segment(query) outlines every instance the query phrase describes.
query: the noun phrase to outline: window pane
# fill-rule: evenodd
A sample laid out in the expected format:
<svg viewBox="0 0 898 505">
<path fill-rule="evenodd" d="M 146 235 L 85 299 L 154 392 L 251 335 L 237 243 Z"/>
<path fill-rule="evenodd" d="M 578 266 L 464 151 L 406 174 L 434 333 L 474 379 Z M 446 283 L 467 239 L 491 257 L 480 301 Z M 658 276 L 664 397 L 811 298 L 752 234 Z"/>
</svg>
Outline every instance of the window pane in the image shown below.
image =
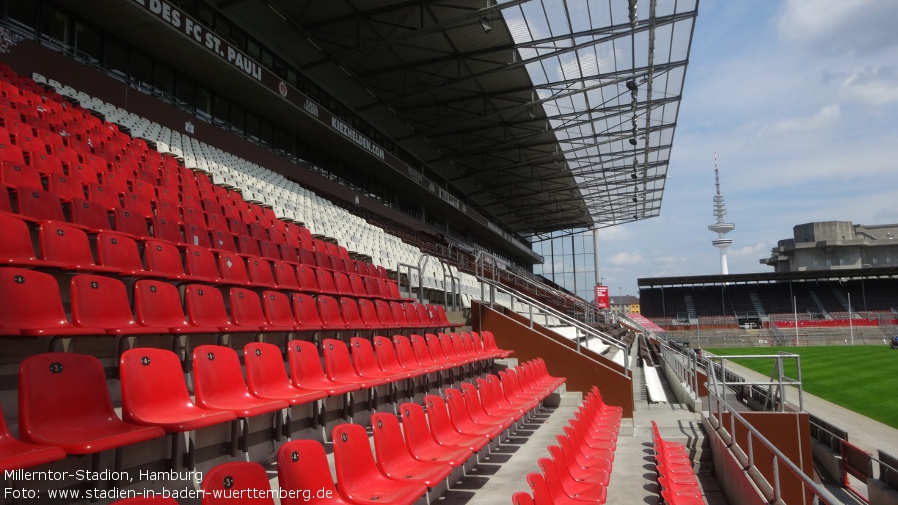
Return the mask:
<svg viewBox="0 0 898 505">
<path fill-rule="evenodd" d="M 42 24 L 41 31 L 43 36 L 65 43 L 69 43 L 68 36 L 69 24 L 69 20 L 67 15 L 45 4 L 42 11 Z"/>
<path fill-rule="evenodd" d="M 99 32 L 87 26 L 80 22 L 75 22 L 75 39 L 74 44 L 79 53 L 80 57 L 84 58 L 93 63 L 99 63 L 102 58 L 102 39 Z"/>
</svg>

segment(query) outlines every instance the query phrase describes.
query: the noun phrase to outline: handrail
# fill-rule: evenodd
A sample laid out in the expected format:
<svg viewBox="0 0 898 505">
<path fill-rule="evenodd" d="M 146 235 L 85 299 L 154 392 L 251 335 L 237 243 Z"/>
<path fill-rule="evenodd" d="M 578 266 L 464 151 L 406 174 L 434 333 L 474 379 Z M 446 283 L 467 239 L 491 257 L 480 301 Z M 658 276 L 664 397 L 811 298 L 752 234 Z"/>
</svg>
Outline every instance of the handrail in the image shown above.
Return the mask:
<svg viewBox="0 0 898 505">
<path fill-rule="evenodd" d="M 487 268 L 491 267 L 489 271 L 494 273 L 498 281 L 503 276 L 509 277 L 515 284 L 523 285 L 537 293 L 545 293 L 546 297 L 550 296 L 560 300 L 565 307 L 570 305 L 574 311 L 584 314 L 586 320 L 599 321 L 598 309 L 579 296 L 563 292 L 545 284 L 534 280 L 506 268 L 499 268 L 499 264 L 505 262 L 487 251 L 478 250 L 475 259 L 475 275 L 479 277 L 486 277 Z M 585 316 L 590 312 L 595 312 L 589 317 Z"/>
<path fill-rule="evenodd" d="M 577 353 L 581 353 L 580 344 L 580 334 L 584 333 L 587 344 L 590 338 L 597 338 L 604 344 L 617 348 L 624 356 L 623 365 L 626 371 L 630 370 L 629 348 L 626 344 L 608 334 L 590 326 L 580 321 L 520 292 L 516 292 L 491 279 L 483 277 L 477 277 L 481 284 L 481 293 L 484 294 L 484 287 L 489 286 L 489 297 L 482 297 L 492 309 L 496 303 L 495 296 L 496 291 L 503 292 L 511 296 L 513 301 L 516 297 L 528 303 L 531 307 L 528 318 L 532 329 L 534 323 L 532 307 L 536 307 L 569 325 L 574 327 L 577 332 L 575 340 Z"/>
<path fill-rule="evenodd" d="M 780 411 L 784 411 L 786 402 L 786 386 L 797 386 L 799 411 L 804 411 L 803 404 L 803 392 L 800 361 L 800 355 L 781 351 L 773 355 L 738 355 L 718 356 L 704 351 L 700 359 L 705 362 L 711 387 L 721 396 L 725 394 L 724 388 L 735 386 L 767 386 L 767 391 L 765 404 L 772 399 L 771 388 L 776 387 L 778 401 L 773 401 L 771 405 Z M 728 377 L 736 375 L 726 369 L 726 362 L 733 359 L 775 359 L 773 372 L 770 381 L 747 381 L 740 377 L 741 381 L 728 381 Z M 798 377 L 792 378 L 785 375 L 783 364 L 785 359 L 794 359 Z"/>
<path fill-rule="evenodd" d="M 783 467 L 790 472 L 800 480 L 805 490 L 810 491 L 824 505 L 835 505 L 842 502 L 832 496 L 826 489 L 819 485 L 800 468 L 796 465 L 742 416 L 734 409 L 713 389 L 709 388 L 709 420 L 717 433 L 722 431 L 727 437 L 720 437 L 728 441 L 730 451 L 739 459 L 750 477 L 758 484 L 759 480 L 771 489 L 773 495 L 772 503 L 780 502 L 782 498 L 781 481 L 780 477 Z M 772 453 L 773 484 L 769 482 L 758 469 L 755 463 L 755 440 Z M 742 448 L 734 435 L 737 421 L 747 431 L 747 450 Z M 723 419 L 724 408 L 730 416 L 729 430 L 724 426 Z M 713 368 L 714 364 L 708 359 L 707 364 Z M 741 455 L 732 449 L 738 449 Z M 716 410 L 716 418 L 712 415 Z M 715 375 L 709 374 L 709 378 Z M 716 409 L 711 404 L 716 405 Z"/>
<path fill-rule="evenodd" d="M 397 261 L 397 285 L 401 282 L 402 267 L 406 267 L 409 290 L 409 293 L 412 294 L 412 287 L 411 283 L 412 275 L 412 270 L 417 271 L 418 279 L 418 290 L 415 296 L 418 302 L 423 302 L 423 290 L 422 270 L 420 266 Z"/>
</svg>

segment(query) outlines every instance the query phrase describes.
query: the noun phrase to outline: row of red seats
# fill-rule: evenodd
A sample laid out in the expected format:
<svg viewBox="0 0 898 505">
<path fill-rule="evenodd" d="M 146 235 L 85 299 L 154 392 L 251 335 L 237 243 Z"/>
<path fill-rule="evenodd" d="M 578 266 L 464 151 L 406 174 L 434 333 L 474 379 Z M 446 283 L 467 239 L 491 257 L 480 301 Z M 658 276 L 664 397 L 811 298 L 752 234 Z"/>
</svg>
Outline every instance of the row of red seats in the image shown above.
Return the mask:
<svg viewBox="0 0 898 505">
<path fill-rule="evenodd" d="M 197 346 L 193 353 L 195 404 L 190 398 L 180 360 L 172 351 L 137 347 L 122 354 L 120 365 L 123 423 L 114 415 L 102 365 L 96 357 L 72 353 L 46 353 L 26 358 L 19 367 L 19 415 L 20 437 L 29 444 L 61 447 L 68 454 L 91 454 L 163 435 L 161 431 L 139 430 L 132 425 L 158 426 L 170 433 L 188 431 L 213 424 L 284 409 L 289 405 L 313 402 L 328 396 L 341 395 L 504 355 L 508 351 L 482 349 L 478 356 L 439 353 L 435 356 L 416 342 L 414 351 L 409 337 L 397 335 L 393 340 L 378 336 L 372 341 L 361 338 L 351 338 L 352 359 L 345 341 L 327 338 L 322 344 L 326 373 L 322 368 L 320 355 L 314 342 L 291 340 L 286 349 L 291 372 L 288 379 L 281 350 L 271 343 L 249 343 L 244 348 L 245 379 L 237 352 L 224 346 Z M 4 423 L 0 432 L 0 445 L 3 449 L 0 470 L 25 467 L 63 457 L 59 451 L 27 446 L 11 437 Z M 422 362 L 417 359 L 425 354 L 432 359 Z M 289 418 L 284 434 L 289 435 Z"/>
<path fill-rule="evenodd" d="M 652 430 L 653 446 L 659 485 L 661 486 L 661 496 L 667 505 L 705 505 L 705 501 L 702 495 L 687 448 L 681 443 L 664 440 L 661 436 L 656 422 L 652 420 Z"/>
<path fill-rule="evenodd" d="M 74 225 L 93 230 L 114 229 L 141 237 L 163 238 L 172 242 L 200 244 L 234 252 L 241 248 L 253 247 L 240 252 L 260 255 L 259 249 L 270 251 L 280 259 L 285 254 L 297 256 L 296 250 L 307 250 L 345 259 L 351 259 L 345 247 L 313 238 L 309 229 L 276 219 L 271 209 L 254 206 L 268 212 L 249 216 L 230 205 L 223 206 L 216 201 L 193 196 L 176 188 L 157 187 L 143 182 L 130 187 L 90 182 L 60 173 L 46 173 L 8 160 L 0 162 L 1 202 L 6 211 L 15 211 L 25 219 L 66 221 Z M 0 159 L 9 154 L 10 148 L 0 149 Z M 249 241 L 249 246 L 242 246 L 243 241 Z"/>
<path fill-rule="evenodd" d="M 148 217 L 139 210 L 126 207 L 117 207 L 111 210 L 102 204 L 91 200 L 73 199 L 68 206 L 68 216 L 62 202 L 54 193 L 22 186 L 12 193 L 17 197 L 10 200 L 5 186 L 0 183 L 0 214 L 36 225 L 51 222 L 91 234 L 114 231 L 141 242 L 149 240 L 164 241 L 180 247 L 192 246 L 241 255 L 248 258 L 261 258 L 270 261 L 282 261 L 297 265 L 303 264 L 324 269 L 388 279 L 385 267 L 351 259 L 345 247 L 313 238 L 304 243 L 300 238 L 280 235 L 280 239 L 273 241 L 267 239 L 268 233 L 250 231 L 230 232 L 222 217 L 222 225 L 209 230 L 203 220 L 196 224 L 189 216 L 185 225 L 162 215 Z M 236 227 L 246 227 L 238 221 Z M 261 225 L 255 224 L 250 229 Z"/>
<path fill-rule="evenodd" d="M 206 284 L 187 283 L 183 296 L 174 284 L 159 279 L 141 279 L 134 282 L 132 292 L 118 278 L 89 274 L 74 275 L 66 287 L 71 309 L 71 322 L 66 313 L 59 285 L 53 275 L 39 271 L 12 267 L 0 267 L 0 297 L 5 301 L 0 306 L 0 335 L 53 336 L 109 334 L 187 334 L 191 333 L 280 332 L 331 330 L 374 331 L 452 328 L 443 307 L 391 300 L 331 296 L 321 294 L 314 298 L 308 293 L 265 290 L 261 293 L 242 287 L 224 287 L 229 304 L 218 287 Z M 128 300 L 133 299 L 133 310 Z"/>
<path fill-rule="evenodd" d="M 512 497 L 513 505 L 577 505 L 586 502 L 602 504 L 606 502 L 607 492 L 622 414 L 622 408 L 605 404 L 598 388 L 593 387 L 565 428 L 564 433 L 556 436 L 559 445 L 550 445 L 548 449 L 551 457 L 537 460 L 543 473 L 531 473 L 526 476 L 534 495 L 523 492 L 515 493 Z"/>
<path fill-rule="evenodd" d="M 434 394 L 426 397 L 427 411 L 417 403 L 403 403 L 399 408 L 401 421 L 391 413 L 374 413 L 371 418 L 374 445 L 373 454 L 366 428 L 357 424 L 345 423 L 336 426 L 332 431 L 336 479 L 331 475 L 324 447 L 318 442 L 305 439 L 289 442 L 279 449 L 277 458 L 278 490 L 272 491 L 265 469 L 257 463 L 224 463 L 205 474 L 203 485 L 203 505 L 218 505 L 242 496 L 244 504 L 273 505 L 276 495 L 282 505 L 410 505 L 441 484 L 458 468 L 482 449 L 504 428 L 519 419 L 547 394 L 546 389 L 558 384 L 558 380 L 539 373 L 540 362 L 535 361 L 508 372 L 501 381 L 494 375 L 481 379 L 479 391 L 468 383 L 465 394 L 453 389 L 446 390 L 447 400 Z M 311 495 L 304 490 L 322 490 Z M 479 423 L 471 419 L 475 412 Z"/>
<path fill-rule="evenodd" d="M 408 301 L 400 295 L 396 282 L 382 277 L 375 269 L 375 275 L 353 273 L 321 267 L 209 249 L 203 246 L 177 245 L 162 239 L 135 240 L 131 235 L 109 231 L 99 231 L 92 237 L 79 228 L 55 221 L 42 222 L 33 232 L 27 223 L 15 216 L 0 214 L 0 228 L 7 240 L 0 245 L 0 263 L 15 266 L 60 269 L 71 271 L 106 273 L 129 277 L 163 278 L 175 282 L 187 281 L 277 289 L 344 296 L 368 297 L 389 300 Z M 37 254 L 33 241 L 37 242 Z"/>
</svg>

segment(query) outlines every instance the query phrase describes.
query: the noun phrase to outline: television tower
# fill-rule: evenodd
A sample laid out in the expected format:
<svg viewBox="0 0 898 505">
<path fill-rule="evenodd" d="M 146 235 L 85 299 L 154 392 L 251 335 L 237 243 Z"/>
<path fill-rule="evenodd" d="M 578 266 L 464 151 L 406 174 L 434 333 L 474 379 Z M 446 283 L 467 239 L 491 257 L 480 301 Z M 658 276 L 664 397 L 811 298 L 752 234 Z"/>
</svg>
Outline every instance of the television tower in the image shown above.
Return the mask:
<svg viewBox="0 0 898 505">
<path fill-rule="evenodd" d="M 727 263 L 726 250 L 732 243 L 732 239 L 725 238 L 725 235 L 735 228 L 734 224 L 725 222 L 726 210 L 724 197 L 720 192 L 719 171 L 717 161 L 716 151 L 714 155 L 715 165 L 715 178 L 716 194 L 714 197 L 714 209 L 713 213 L 717 222 L 707 227 L 709 230 L 718 234 L 718 238 L 712 241 L 713 246 L 720 250 L 721 262 L 721 271 L 722 275 L 728 275 L 728 268 Z"/>
</svg>

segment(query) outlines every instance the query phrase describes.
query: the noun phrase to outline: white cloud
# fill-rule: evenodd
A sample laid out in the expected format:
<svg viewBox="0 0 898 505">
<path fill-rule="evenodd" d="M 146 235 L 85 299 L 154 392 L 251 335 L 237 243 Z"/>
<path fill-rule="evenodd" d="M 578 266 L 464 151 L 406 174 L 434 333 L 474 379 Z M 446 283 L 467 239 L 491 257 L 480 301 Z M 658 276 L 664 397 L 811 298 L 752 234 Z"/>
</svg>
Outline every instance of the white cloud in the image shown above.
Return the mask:
<svg viewBox="0 0 898 505">
<path fill-rule="evenodd" d="M 875 106 L 883 106 L 898 103 L 898 67 L 892 66 L 873 67 L 869 66 L 853 71 L 841 84 L 841 88 L 845 96 Z"/>
<path fill-rule="evenodd" d="M 816 114 L 806 117 L 791 118 L 778 121 L 769 127 L 765 127 L 762 131 L 762 134 L 771 133 L 779 134 L 793 132 L 805 132 L 809 130 L 821 129 L 830 127 L 837 123 L 842 114 L 838 104 L 831 104 L 822 107 Z"/>
<path fill-rule="evenodd" d="M 763 241 L 751 246 L 746 246 L 739 248 L 730 248 L 728 254 L 729 257 L 736 258 L 745 257 L 755 259 L 765 255 L 770 247 Z"/>
<path fill-rule="evenodd" d="M 888 49 L 898 44 L 898 40 L 894 37 L 894 22 L 898 17 L 898 2 L 877 0 L 787 0 L 777 17 L 776 22 L 779 33 L 784 39 L 802 43 L 811 50 L 847 54 L 859 54 Z"/>
<path fill-rule="evenodd" d="M 640 264 L 645 260 L 639 250 L 635 250 L 631 252 L 622 252 L 615 254 L 608 258 L 608 263 L 613 266 L 630 266 Z"/>
</svg>

